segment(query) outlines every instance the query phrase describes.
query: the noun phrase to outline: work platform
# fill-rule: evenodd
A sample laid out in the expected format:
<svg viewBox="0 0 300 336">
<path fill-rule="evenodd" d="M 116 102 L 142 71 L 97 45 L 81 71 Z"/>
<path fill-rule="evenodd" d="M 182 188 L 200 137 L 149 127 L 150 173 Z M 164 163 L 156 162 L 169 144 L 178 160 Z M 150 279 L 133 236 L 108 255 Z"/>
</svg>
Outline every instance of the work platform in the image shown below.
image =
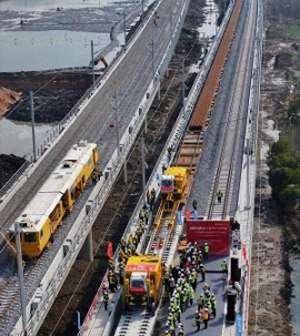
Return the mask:
<svg viewBox="0 0 300 336">
<path fill-rule="evenodd" d="M 198 282 L 193 305 L 187 308 L 182 315 L 181 322 L 183 323 L 185 336 L 199 335 L 202 334 L 206 336 L 211 336 L 222 335 L 222 331 L 224 323 L 225 315 L 225 298 L 226 300 L 225 292 L 227 277 L 227 273 L 219 273 L 220 267 L 220 263 L 225 257 L 211 257 L 205 264 L 206 270 L 207 270 L 205 282 L 210 286 L 212 294 L 214 292 L 217 302 L 216 318 L 211 319 L 208 323 L 208 329 L 204 330 L 203 331 L 204 325 L 201 321 L 201 330 L 198 332 L 195 323 L 195 314 L 197 310 L 197 301 L 196 303 L 197 296 L 201 294 L 203 290 L 203 286 L 204 282 L 201 282 L 201 274 L 198 278 Z M 228 261 L 228 258 L 225 259 Z"/>
</svg>

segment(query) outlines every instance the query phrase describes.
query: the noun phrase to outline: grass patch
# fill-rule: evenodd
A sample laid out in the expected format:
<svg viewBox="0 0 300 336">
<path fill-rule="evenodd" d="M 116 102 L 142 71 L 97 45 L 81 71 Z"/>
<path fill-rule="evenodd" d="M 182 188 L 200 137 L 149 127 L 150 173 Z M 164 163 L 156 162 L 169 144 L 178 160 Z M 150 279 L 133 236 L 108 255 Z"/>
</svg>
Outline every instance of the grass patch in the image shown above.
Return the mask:
<svg viewBox="0 0 300 336">
<path fill-rule="evenodd" d="M 300 25 L 298 24 L 288 24 L 286 28 L 285 33 L 288 37 L 298 39 L 300 38 Z"/>
<path fill-rule="evenodd" d="M 300 25 L 298 24 L 287 24 L 283 25 L 274 25 L 269 28 L 267 32 L 267 38 L 270 39 L 299 39 L 300 41 Z"/>
</svg>

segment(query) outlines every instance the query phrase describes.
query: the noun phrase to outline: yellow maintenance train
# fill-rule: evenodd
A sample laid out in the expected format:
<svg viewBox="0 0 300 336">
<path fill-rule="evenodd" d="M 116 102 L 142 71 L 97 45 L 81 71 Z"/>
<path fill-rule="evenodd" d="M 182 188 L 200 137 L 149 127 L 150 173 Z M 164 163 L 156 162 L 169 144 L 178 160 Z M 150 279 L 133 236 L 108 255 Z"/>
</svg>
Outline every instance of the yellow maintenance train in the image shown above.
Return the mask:
<svg viewBox="0 0 300 336">
<path fill-rule="evenodd" d="M 22 253 L 26 256 L 30 258 L 39 256 L 47 246 L 53 235 L 57 229 L 62 223 L 64 217 L 72 211 L 75 201 L 81 194 L 96 168 L 96 165 L 99 160 L 99 154 L 97 144 L 82 141 L 73 146 L 53 172 L 45 182 L 34 197 L 26 207 L 20 216 L 16 221 L 20 224 Z M 14 245 L 15 230 L 14 225 L 9 230 L 10 239 Z"/>
</svg>

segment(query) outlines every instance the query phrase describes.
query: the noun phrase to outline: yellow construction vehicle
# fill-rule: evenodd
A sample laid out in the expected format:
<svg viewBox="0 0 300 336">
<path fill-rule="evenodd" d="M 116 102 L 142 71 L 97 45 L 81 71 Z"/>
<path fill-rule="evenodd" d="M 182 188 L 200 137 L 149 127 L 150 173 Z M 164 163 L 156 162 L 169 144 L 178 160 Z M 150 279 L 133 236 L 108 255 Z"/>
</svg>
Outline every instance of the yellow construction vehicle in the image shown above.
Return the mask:
<svg viewBox="0 0 300 336">
<path fill-rule="evenodd" d="M 176 198 L 181 198 L 186 194 L 189 180 L 190 172 L 189 174 L 189 169 L 185 167 L 174 166 L 166 169 L 161 179 L 161 186 L 160 190 L 162 195 L 171 195 L 175 197 Z"/>
<path fill-rule="evenodd" d="M 133 256 L 129 258 L 125 269 L 125 273 L 122 297 L 123 308 L 125 312 L 131 307 L 146 307 L 148 311 L 153 312 L 157 306 L 161 296 L 164 273 L 164 267 L 159 256 L 144 255 L 142 256 Z"/>
</svg>

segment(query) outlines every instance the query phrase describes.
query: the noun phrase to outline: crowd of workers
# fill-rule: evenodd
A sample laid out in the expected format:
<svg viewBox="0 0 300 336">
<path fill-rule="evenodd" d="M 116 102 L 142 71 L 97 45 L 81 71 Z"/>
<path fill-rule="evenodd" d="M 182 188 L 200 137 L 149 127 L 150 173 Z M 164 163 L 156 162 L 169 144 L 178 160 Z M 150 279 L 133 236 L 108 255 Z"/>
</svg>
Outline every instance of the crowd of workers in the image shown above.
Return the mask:
<svg viewBox="0 0 300 336">
<path fill-rule="evenodd" d="M 180 257 L 179 266 L 171 267 L 165 275 L 165 289 L 170 299 L 169 310 L 165 331 L 165 336 L 185 336 L 184 327 L 181 321 L 181 315 L 190 305 L 192 307 L 195 299 L 197 304 L 197 309 L 195 313 L 195 319 L 196 331 L 199 331 L 203 322 L 204 329 L 208 328 L 209 319 L 216 317 L 217 300 L 214 294 L 211 290 L 209 286 L 205 281 L 205 276 L 206 270 L 203 262 L 209 257 L 209 246 L 206 242 L 201 250 L 196 242 L 193 244 L 189 243 L 185 251 L 181 252 Z M 198 276 L 201 275 L 201 281 L 204 283 L 202 292 L 200 294 L 197 290 Z M 226 260 L 223 260 L 220 265 L 220 270 L 225 273 L 227 272 L 227 264 Z"/>
<path fill-rule="evenodd" d="M 206 243 L 200 248 L 196 242 L 194 243 L 188 243 L 187 248 L 179 254 L 179 265 L 174 267 L 170 266 L 169 270 L 165 273 L 164 282 L 166 292 L 170 299 L 169 310 L 165 331 L 165 336 L 184 336 L 185 334 L 182 322 L 182 313 L 196 301 L 197 305 L 197 309 L 195 313 L 195 321 L 196 331 L 200 330 L 203 323 L 204 329 L 208 329 L 209 320 L 216 317 L 217 299 L 206 282 L 206 269 L 203 263 L 209 258 L 209 245 Z M 136 250 L 143 234 L 155 201 L 155 190 L 151 190 L 147 195 L 147 204 L 142 209 L 139 215 L 139 222 L 136 231 L 129 234 L 127 240 L 122 239 L 120 243 L 120 247 L 118 259 L 118 272 L 112 257 L 108 261 L 108 287 L 104 287 L 102 292 L 105 311 L 108 309 L 109 295 L 108 289 L 112 292 L 115 292 L 119 284 L 123 284 L 124 273 L 127 261 L 130 256 L 136 255 Z M 224 259 L 220 265 L 221 272 L 227 273 L 227 263 Z M 202 291 L 197 290 L 197 285 L 199 275 L 203 284 Z"/>
<path fill-rule="evenodd" d="M 123 284 L 124 275 L 125 271 L 125 266 L 129 257 L 136 255 L 136 250 L 138 245 L 145 230 L 146 225 L 155 200 L 155 190 L 151 191 L 147 196 L 148 206 L 146 205 L 142 208 L 139 214 L 139 222 L 137 228 L 134 232 L 129 234 L 127 240 L 121 238 L 118 260 L 118 271 L 112 257 L 108 257 L 108 273 L 107 277 L 108 283 L 108 288 L 105 286 L 102 289 L 102 296 L 105 310 L 109 309 L 108 308 L 109 296 L 108 289 L 114 294 L 119 284 Z"/>
</svg>

